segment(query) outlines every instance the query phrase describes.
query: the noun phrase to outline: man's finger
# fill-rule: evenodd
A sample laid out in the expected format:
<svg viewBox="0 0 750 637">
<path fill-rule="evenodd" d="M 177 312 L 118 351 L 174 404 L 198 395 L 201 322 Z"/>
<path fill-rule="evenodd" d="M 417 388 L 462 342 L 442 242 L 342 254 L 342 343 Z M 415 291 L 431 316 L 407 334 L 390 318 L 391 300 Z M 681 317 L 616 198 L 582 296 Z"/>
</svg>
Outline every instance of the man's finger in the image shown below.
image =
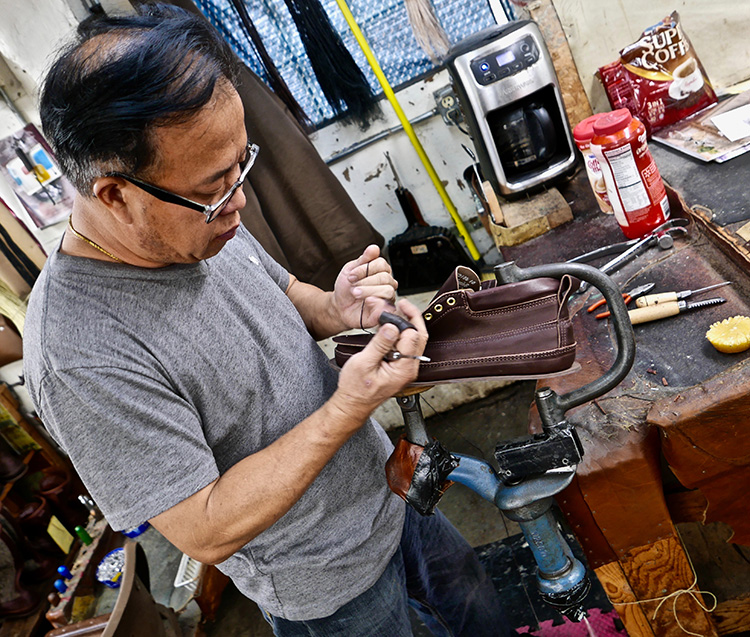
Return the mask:
<svg viewBox="0 0 750 637">
<path fill-rule="evenodd" d="M 394 346 L 399 339 L 399 331 L 397 327 L 391 324 L 388 324 L 381 327 L 376 333 L 362 352 L 369 352 L 376 359 L 382 359 L 386 354 L 394 349 Z"/>
</svg>

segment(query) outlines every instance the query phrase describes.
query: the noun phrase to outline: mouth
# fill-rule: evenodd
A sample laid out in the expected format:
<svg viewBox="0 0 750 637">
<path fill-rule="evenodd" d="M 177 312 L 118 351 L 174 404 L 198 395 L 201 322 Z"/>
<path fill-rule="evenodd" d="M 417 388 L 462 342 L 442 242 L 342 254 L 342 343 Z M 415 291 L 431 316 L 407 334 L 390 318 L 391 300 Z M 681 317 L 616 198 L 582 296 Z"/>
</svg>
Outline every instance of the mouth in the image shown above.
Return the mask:
<svg viewBox="0 0 750 637">
<path fill-rule="evenodd" d="M 234 226 L 228 231 L 218 236 L 217 239 L 223 241 L 229 241 L 234 237 L 239 226 L 239 224 Z"/>
</svg>

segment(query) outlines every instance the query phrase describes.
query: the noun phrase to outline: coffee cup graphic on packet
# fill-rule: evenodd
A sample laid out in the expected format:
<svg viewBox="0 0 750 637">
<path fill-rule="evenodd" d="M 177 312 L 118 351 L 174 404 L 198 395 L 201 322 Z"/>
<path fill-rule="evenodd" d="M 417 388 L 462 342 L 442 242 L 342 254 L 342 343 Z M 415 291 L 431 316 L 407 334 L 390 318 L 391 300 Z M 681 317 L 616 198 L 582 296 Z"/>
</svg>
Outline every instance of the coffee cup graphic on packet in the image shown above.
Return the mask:
<svg viewBox="0 0 750 637">
<path fill-rule="evenodd" d="M 675 68 L 672 74 L 673 81 L 669 88 L 669 95 L 674 99 L 681 99 L 692 93 L 699 91 L 703 87 L 704 81 L 701 70 L 695 58 L 692 56 Z"/>
</svg>

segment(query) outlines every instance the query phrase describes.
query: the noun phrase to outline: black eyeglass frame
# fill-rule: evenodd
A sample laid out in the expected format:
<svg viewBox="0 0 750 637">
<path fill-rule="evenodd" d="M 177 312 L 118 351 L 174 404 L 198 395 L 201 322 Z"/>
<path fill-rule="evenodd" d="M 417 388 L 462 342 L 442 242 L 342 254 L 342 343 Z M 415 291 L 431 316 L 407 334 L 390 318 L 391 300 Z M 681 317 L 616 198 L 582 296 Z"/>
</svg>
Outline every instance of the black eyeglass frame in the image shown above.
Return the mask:
<svg viewBox="0 0 750 637">
<path fill-rule="evenodd" d="M 116 172 L 107 173 L 110 176 L 122 178 L 163 202 L 179 205 L 205 214 L 207 224 L 214 220 L 243 184 L 256 159 L 259 149 L 257 145 L 249 142 L 246 148 L 247 156 L 244 161 L 239 178 L 221 198 L 215 204 L 203 204 L 189 199 L 124 173 Z"/>
</svg>

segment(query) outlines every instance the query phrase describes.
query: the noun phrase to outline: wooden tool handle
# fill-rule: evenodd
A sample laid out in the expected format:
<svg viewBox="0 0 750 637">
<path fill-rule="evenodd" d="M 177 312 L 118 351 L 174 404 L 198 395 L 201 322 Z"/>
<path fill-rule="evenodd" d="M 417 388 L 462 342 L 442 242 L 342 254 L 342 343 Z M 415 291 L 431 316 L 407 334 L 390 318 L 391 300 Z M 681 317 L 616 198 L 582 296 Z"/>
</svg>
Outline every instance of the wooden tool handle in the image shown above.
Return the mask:
<svg viewBox="0 0 750 637">
<path fill-rule="evenodd" d="M 675 302 L 679 300 L 676 292 L 668 292 L 666 293 L 662 293 L 642 296 L 636 299 L 636 306 L 640 308 L 671 302 Z"/>
<path fill-rule="evenodd" d="M 632 324 L 638 324 L 660 319 L 676 315 L 680 313 L 680 309 L 677 302 L 668 302 L 635 309 L 628 312 Z"/>
<path fill-rule="evenodd" d="M 498 225 L 505 225 L 504 217 L 501 206 L 492 186 L 489 181 L 484 181 L 482 184 L 482 189 L 486 200 L 490 209 L 490 213 L 494 222 Z"/>
</svg>

